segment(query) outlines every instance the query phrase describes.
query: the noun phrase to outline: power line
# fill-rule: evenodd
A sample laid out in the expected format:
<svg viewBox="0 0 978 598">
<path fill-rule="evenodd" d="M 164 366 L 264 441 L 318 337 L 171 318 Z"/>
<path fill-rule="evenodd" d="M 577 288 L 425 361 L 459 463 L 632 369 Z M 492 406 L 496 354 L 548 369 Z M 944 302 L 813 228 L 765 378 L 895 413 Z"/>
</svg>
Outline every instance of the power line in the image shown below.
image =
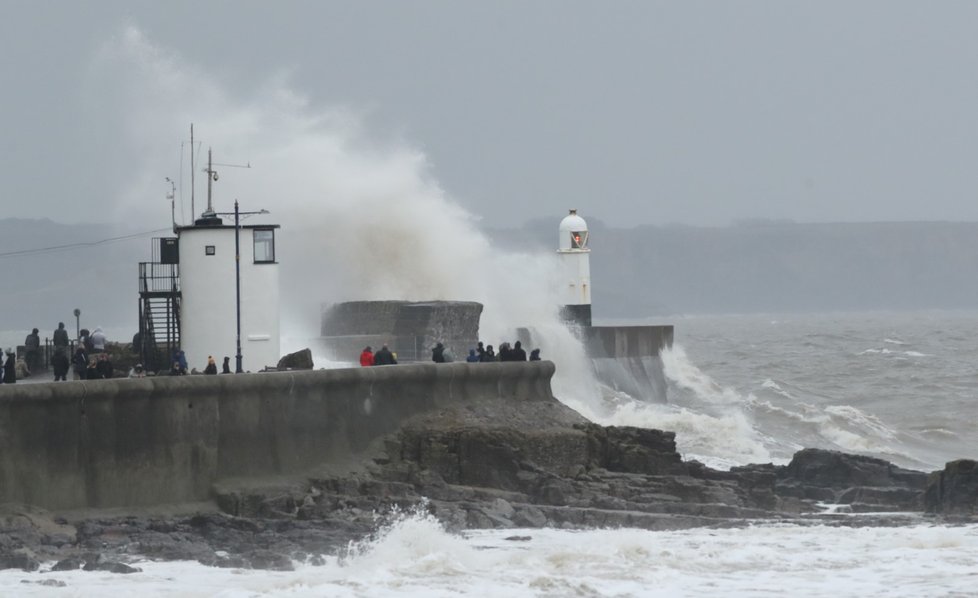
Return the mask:
<svg viewBox="0 0 978 598">
<path fill-rule="evenodd" d="M 131 239 L 157 233 L 170 231 L 170 228 L 164 228 L 121 236 L 92 241 L 30 249 L 6 252 L 0 252 L 0 258 L 20 257 L 24 256 L 59 252 L 77 248 L 91 247 L 109 243 Z"/>
</svg>

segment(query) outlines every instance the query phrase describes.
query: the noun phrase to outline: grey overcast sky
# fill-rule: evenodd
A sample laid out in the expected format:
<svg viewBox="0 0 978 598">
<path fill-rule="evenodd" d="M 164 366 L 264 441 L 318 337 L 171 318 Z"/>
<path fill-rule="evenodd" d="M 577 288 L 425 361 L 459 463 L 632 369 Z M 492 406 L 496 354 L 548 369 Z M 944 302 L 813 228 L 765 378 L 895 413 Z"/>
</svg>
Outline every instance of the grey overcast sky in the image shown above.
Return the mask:
<svg viewBox="0 0 978 598">
<path fill-rule="evenodd" d="M 399 160 L 488 226 L 516 226 L 531 218 L 557 217 L 570 207 L 615 226 L 676 223 L 714 225 L 759 218 L 807 221 L 978 220 L 978 2 L 828 1 L 657 2 L 493 1 L 330 2 L 326 1 L 104 1 L 0 0 L 0 169 L 1 217 L 49 218 L 63 222 L 108 220 L 132 216 L 118 206 L 150 206 L 168 217 L 163 177 L 179 178 L 190 120 L 223 162 L 254 162 L 250 182 L 269 177 L 272 165 L 297 164 L 288 180 L 301 190 L 320 160 L 361 180 Z M 349 167 L 333 153 L 359 155 Z M 336 143 L 320 143 L 316 136 L 332 136 Z"/>
</svg>

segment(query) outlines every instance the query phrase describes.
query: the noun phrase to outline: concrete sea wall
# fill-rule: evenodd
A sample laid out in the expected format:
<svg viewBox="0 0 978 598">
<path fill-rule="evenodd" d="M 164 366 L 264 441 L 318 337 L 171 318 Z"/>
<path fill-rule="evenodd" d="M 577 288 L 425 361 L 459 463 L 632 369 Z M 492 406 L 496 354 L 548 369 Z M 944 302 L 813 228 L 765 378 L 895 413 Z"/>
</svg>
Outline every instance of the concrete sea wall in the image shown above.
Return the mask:
<svg viewBox="0 0 978 598">
<path fill-rule="evenodd" d="M 215 480 L 237 477 L 256 477 L 303 472 L 323 463 L 343 461 L 367 448 L 371 442 L 396 430 L 408 418 L 446 405 L 499 398 L 517 400 L 552 400 L 550 380 L 555 368 L 551 362 L 478 364 L 419 364 L 369 368 L 234 375 L 145 378 L 6 386 L 0 389 L 0 502 L 20 502 L 52 509 L 151 505 L 207 500 Z"/>
<path fill-rule="evenodd" d="M 355 361 L 363 348 L 369 345 L 375 350 L 384 344 L 399 355 L 399 361 L 429 361 L 434 344 L 441 342 L 454 353 L 456 360 L 463 360 L 469 348 L 474 347 L 479 338 L 479 323 L 483 307 L 481 303 L 465 301 L 437 301 L 415 302 L 391 301 L 352 301 L 326 306 L 321 315 L 321 329 L 320 348 L 334 360 Z"/>
</svg>

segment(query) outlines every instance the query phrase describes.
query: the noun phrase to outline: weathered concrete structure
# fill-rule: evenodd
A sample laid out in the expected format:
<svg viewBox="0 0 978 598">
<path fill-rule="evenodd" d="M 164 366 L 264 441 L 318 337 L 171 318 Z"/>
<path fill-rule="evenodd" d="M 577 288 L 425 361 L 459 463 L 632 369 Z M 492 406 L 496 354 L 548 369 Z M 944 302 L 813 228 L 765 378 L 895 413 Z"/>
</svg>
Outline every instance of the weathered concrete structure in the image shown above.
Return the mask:
<svg viewBox="0 0 978 598">
<path fill-rule="evenodd" d="M 667 402 L 667 382 L 664 374 L 661 351 L 673 346 L 674 330 L 672 325 L 654 326 L 578 326 L 572 328 L 581 340 L 590 359 L 593 371 L 599 381 L 609 387 L 628 394 L 637 399 L 661 403 Z M 533 328 L 520 328 L 517 332 L 519 338 L 526 347 L 537 346 Z"/>
<path fill-rule="evenodd" d="M 503 398 L 524 400 L 552 399 L 549 380 L 555 370 L 551 362 L 482 364 L 418 364 L 405 366 L 224 376 L 195 376 L 89 381 L 8 386 L 0 389 L 0 502 L 21 502 L 52 509 L 147 505 L 207 500 L 216 480 L 238 477 L 257 477 L 301 472 L 324 462 L 341 462 L 366 449 L 373 441 L 396 430 L 407 418 L 449 405 Z"/>
<path fill-rule="evenodd" d="M 633 397 L 660 403 L 667 403 L 667 387 L 660 350 L 673 347 L 674 329 L 672 325 L 657 326 L 593 326 L 580 329 L 584 344 L 596 376 L 604 383 Z"/>
<path fill-rule="evenodd" d="M 454 353 L 457 360 L 463 360 L 469 348 L 474 347 L 479 338 L 479 323 L 483 307 L 481 303 L 464 301 L 431 301 L 421 302 L 399 301 L 351 301 L 325 306 L 321 319 L 322 348 L 335 359 L 353 361 L 365 346 L 371 346 L 375 350 L 385 343 L 398 354 L 400 361 L 430 361 L 430 352 L 436 343 L 441 342 Z"/>
</svg>

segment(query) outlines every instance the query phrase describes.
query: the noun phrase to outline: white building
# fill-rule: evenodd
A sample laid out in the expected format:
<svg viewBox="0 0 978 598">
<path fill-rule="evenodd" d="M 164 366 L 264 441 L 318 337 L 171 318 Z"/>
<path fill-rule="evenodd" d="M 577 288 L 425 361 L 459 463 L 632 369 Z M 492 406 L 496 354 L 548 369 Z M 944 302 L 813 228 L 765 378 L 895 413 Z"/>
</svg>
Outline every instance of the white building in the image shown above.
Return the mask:
<svg viewBox="0 0 978 598">
<path fill-rule="evenodd" d="M 584 326 L 591 326 L 591 293 L 589 259 L 590 250 L 588 246 L 589 236 L 587 225 L 584 219 L 577 215 L 577 210 L 571 209 L 569 214 L 560 223 L 558 233 L 558 252 L 562 285 L 560 297 L 564 318 L 574 323 Z"/>
<path fill-rule="evenodd" d="M 208 356 L 213 356 L 220 367 L 223 356 L 231 357 L 231 370 L 235 371 L 238 302 L 235 241 L 236 231 L 233 223 L 227 224 L 215 215 L 207 214 L 192 226 L 177 227 L 179 251 L 179 273 L 182 296 L 180 302 L 180 346 L 185 353 L 189 367 L 201 370 L 206 366 Z M 242 365 L 244 371 L 257 371 L 267 366 L 276 366 L 280 357 L 279 266 L 276 257 L 275 238 L 279 225 L 242 225 L 238 231 L 240 247 L 240 318 Z"/>
</svg>

